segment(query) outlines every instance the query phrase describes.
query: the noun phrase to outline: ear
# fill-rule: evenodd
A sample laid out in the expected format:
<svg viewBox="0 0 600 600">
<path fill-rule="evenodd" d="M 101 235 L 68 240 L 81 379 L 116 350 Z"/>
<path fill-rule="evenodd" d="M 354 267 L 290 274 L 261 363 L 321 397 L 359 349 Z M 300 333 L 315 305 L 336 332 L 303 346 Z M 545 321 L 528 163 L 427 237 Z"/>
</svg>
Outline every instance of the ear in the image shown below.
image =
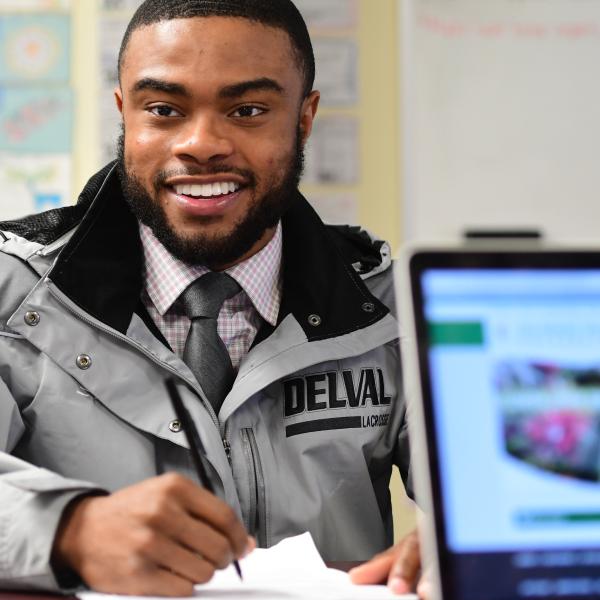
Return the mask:
<svg viewBox="0 0 600 600">
<path fill-rule="evenodd" d="M 320 92 L 315 90 L 310 93 L 303 101 L 301 108 L 300 119 L 300 126 L 302 146 L 304 146 L 311 134 L 314 120 L 317 113 L 320 97 Z"/>
<path fill-rule="evenodd" d="M 114 89 L 114 96 L 117 107 L 122 116 L 123 110 L 123 96 L 120 87 L 118 87 Z"/>
</svg>

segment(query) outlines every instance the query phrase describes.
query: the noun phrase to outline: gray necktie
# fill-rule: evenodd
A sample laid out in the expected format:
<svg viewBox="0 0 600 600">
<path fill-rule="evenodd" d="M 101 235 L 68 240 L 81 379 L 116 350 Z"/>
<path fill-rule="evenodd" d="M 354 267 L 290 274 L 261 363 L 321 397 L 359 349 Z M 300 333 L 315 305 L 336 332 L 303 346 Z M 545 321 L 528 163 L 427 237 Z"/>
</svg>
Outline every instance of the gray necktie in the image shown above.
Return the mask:
<svg viewBox="0 0 600 600">
<path fill-rule="evenodd" d="M 211 272 L 202 276 L 194 282 L 181 294 L 180 299 L 185 311 L 192 323 L 185 344 L 183 359 L 193 372 L 214 409 L 218 413 L 223 400 L 233 385 L 235 375 L 227 348 L 217 333 L 217 317 L 225 300 L 237 294 L 241 289 L 235 280 L 225 273 Z"/>
</svg>

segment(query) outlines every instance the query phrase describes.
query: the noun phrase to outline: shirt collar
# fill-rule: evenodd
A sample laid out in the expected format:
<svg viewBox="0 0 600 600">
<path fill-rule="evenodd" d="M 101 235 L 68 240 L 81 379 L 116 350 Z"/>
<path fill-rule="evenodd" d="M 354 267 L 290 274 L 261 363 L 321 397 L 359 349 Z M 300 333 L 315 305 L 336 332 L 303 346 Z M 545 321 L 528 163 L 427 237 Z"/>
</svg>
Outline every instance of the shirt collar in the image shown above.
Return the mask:
<svg viewBox="0 0 600 600">
<path fill-rule="evenodd" d="M 168 312 L 184 290 L 195 280 L 210 271 L 204 265 L 191 265 L 176 258 L 158 241 L 149 227 L 140 222 L 139 227 L 145 261 L 145 290 L 159 313 L 164 316 Z M 276 326 L 281 300 L 282 287 L 281 282 L 282 232 L 281 222 L 279 222 L 274 236 L 264 248 L 244 261 L 226 270 L 228 274 L 236 280 L 262 318 L 272 325 Z"/>
</svg>

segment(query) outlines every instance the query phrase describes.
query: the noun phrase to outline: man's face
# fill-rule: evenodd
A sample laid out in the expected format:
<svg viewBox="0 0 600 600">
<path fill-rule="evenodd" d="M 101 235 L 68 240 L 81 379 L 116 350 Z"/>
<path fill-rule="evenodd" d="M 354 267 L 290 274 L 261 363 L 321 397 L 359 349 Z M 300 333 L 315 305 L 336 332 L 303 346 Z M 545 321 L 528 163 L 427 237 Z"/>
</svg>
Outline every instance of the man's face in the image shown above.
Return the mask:
<svg viewBox="0 0 600 600">
<path fill-rule="evenodd" d="M 293 197 L 302 168 L 302 148 L 310 132 L 318 103 L 318 92 L 303 98 L 303 78 L 287 33 L 241 18 L 199 17 L 166 21 L 136 30 L 131 37 L 122 64 L 120 89 L 116 91 L 117 104 L 123 115 L 124 135 L 120 143 L 120 170 L 126 196 L 139 218 L 151 226 L 157 236 L 173 254 L 189 262 L 203 263 L 215 269 L 225 268 L 255 253 L 271 239 L 275 225 Z"/>
</svg>

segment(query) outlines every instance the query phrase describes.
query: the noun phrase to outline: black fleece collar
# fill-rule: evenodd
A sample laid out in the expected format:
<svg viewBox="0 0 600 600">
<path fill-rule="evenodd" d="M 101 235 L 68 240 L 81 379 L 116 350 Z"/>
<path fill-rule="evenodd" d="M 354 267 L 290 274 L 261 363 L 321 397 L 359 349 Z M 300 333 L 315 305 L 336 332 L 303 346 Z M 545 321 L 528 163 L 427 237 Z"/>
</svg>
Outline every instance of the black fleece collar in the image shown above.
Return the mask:
<svg viewBox="0 0 600 600">
<path fill-rule="evenodd" d="M 134 312 L 138 312 L 143 282 L 143 255 L 137 220 L 124 200 L 118 176 L 114 170 L 107 176 L 74 234 L 61 252 L 49 276 L 59 289 L 80 307 L 98 320 L 123 333 L 127 330 Z M 292 312 L 310 341 L 342 335 L 365 327 L 383 318 L 390 311 L 371 294 L 348 260 L 342 256 L 342 247 L 305 199 L 299 193 L 295 202 L 283 219 L 283 290 L 279 321 Z"/>
</svg>

